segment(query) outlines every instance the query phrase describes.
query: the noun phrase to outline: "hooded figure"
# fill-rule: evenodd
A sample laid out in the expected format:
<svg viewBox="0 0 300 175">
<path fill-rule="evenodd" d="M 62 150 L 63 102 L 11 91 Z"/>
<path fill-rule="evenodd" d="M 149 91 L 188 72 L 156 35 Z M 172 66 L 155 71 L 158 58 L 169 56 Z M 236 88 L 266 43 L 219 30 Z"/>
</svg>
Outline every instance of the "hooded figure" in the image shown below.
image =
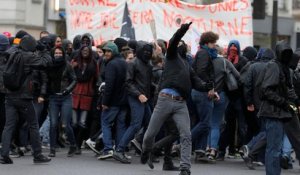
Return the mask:
<svg viewBox="0 0 300 175">
<path fill-rule="evenodd" d="M 4 35 L 0 34 L 0 51 L 5 51 L 8 49 L 10 42 L 9 44 L 9 39 Z"/>
<path fill-rule="evenodd" d="M 240 72 L 243 67 L 247 64 L 248 60 L 243 56 L 241 54 L 240 44 L 239 41 L 235 40 L 231 40 L 229 43 L 227 51 L 227 57 L 229 61 L 233 63 L 236 69 Z"/>
<path fill-rule="evenodd" d="M 71 55 L 71 54 L 73 50 L 72 42 L 70 40 L 66 39 L 65 38 L 62 42 L 62 47 L 66 52 L 66 54 Z"/>
<path fill-rule="evenodd" d="M 261 58 L 254 63 L 250 65 L 249 69 L 246 75 L 246 79 L 244 85 L 245 101 L 246 99 L 247 106 L 254 105 L 255 109 L 258 110 L 260 106 L 261 102 L 261 101 L 259 98 L 259 88 L 256 88 L 256 85 L 259 79 L 259 76 L 264 73 L 263 72 L 269 61 L 275 58 L 274 52 L 270 49 L 262 49 L 265 51 L 261 53 Z"/>
<path fill-rule="evenodd" d="M 243 56 L 247 58 L 249 61 L 253 61 L 255 60 L 257 56 L 257 52 L 256 48 L 249 46 L 245 48 L 243 52 Z"/>
<path fill-rule="evenodd" d="M 76 35 L 73 40 L 73 49 L 76 50 L 80 49 L 81 45 L 81 35 Z"/>
<path fill-rule="evenodd" d="M 291 76 L 289 66 L 290 61 L 292 60 L 293 52 L 290 46 L 286 43 L 279 43 L 276 47 L 276 58 L 268 63 L 266 66 L 264 76 L 261 87 L 261 94 L 262 104 L 258 116 L 270 117 L 279 119 L 290 118 L 292 117 L 292 113 L 289 112 L 290 108 L 290 102 L 296 103 L 295 99 L 288 93 L 289 89 L 293 89 Z M 273 108 L 275 110 L 269 110 Z"/>
<path fill-rule="evenodd" d="M 299 106 L 299 101 L 292 84 L 291 73 L 289 68 L 289 64 L 293 56 L 293 52 L 291 48 L 287 43 L 282 42 L 276 45 L 276 59 L 269 62 L 266 67 L 263 78 L 261 82 L 261 91 L 260 96 L 262 101 L 258 115 L 259 117 L 263 117 L 265 122 L 267 143 L 266 150 L 266 170 L 267 174 L 273 174 L 269 172 L 281 173 L 280 158 L 284 136 L 284 132 L 287 134 L 288 138 L 291 138 L 291 142 L 296 151 L 297 157 L 299 157 L 299 119 L 295 120 L 297 116 L 295 111 Z"/>
<path fill-rule="evenodd" d="M 55 47 L 55 43 L 58 36 L 55 34 L 49 34 L 48 36 L 50 39 L 50 47 L 51 49 Z"/>
<path fill-rule="evenodd" d="M 143 41 L 139 41 L 138 43 L 137 50 L 137 55 L 136 53 L 137 58 L 141 60 L 145 63 L 147 63 L 151 60 L 153 52 L 153 45 L 152 45 L 149 43 Z"/>
<path fill-rule="evenodd" d="M 120 38 L 116 38 L 114 41 L 115 44 L 117 45 L 119 52 L 122 52 L 122 48 L 128 45 L 128 41 L 124 40 L 126 39 Z"/>
<path fill-rule="evenodd" d="M 29 35 L 24 36 L 21 40 L 20 44 L 20 48 L 25 51 L 32 52 L 36 51 L 37 42 L 36 42 L 35 38 Z"/>
<path fill-rule="evenodd" d="M 92 35 L 89 33 L 84 33 L 86 34 L 82 35 L 81 40 L 81 44 L 82 46 L 86 46 L 90 47 L 94 46 L 94 41 Z"/>
</svg>

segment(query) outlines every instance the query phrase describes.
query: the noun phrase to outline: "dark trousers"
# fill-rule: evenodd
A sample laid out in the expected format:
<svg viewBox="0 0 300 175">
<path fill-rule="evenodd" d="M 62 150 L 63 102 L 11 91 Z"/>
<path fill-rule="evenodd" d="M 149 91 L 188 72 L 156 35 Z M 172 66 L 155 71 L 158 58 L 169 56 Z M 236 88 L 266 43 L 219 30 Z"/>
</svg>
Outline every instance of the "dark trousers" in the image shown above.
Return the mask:
<svg viewBox="0 0 300 175">
<path fill-rule="evenodd" d="M 35 156 L 41 153 L 41 148 L 39 130 L 38 120 L 35 114 L 34 106 L 32 100 L 18 99 L 11 99 L 7 98 L 5 106 L 6 110 L 6 121 L 4 129 L 2 136 L 2 151 L 1 155 L 3 156 L 7 156 L 9 155 L 10 147 L 11 142 L 13 133 L 15 129 L 16 123 L 18 118 L 22 118 L 26 119 L 27 122 L 29 127 L 31 143 L 34 154 L 33 155 Z"/>
<path fill-rule="evenodd" d="M 4 93 L 0 93 L 0 144 L 2 140 L 2 133 L 4 128 L 5 122 L 5 95 Z"/>
</svg>

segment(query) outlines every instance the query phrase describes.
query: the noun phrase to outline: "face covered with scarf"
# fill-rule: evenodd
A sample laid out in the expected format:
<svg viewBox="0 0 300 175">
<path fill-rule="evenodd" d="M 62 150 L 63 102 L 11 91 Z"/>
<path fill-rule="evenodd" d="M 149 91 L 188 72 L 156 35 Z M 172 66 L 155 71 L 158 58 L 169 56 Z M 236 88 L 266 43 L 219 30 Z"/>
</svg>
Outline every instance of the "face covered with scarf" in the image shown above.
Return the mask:
<svg viewBox="0 0 300 175">
<path fill-rule="evenodd" d="M 237 64 L 239 60 L 238 49 L 234 44 L 230 46 L 228 56 L 229 62 L 230 60 L 233 64 Z"/>
</svg>

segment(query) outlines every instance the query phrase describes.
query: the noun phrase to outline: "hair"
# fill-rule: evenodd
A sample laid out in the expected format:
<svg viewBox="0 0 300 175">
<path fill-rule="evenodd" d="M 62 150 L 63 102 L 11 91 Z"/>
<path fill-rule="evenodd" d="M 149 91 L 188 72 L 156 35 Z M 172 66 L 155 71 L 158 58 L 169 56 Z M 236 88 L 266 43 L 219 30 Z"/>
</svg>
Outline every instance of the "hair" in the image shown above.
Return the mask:
<svg viewBox="0 0 300 175">
<path fill-rule="evenodd" d="M 163 60 L 161 56 L 158 55 L 154 57 L 153 56 L 152 63 L 154 66 L 158 65 L 158 64 L 163 62 Z"/>
<path fill-rule="evenodd" d="M 211 31 L 207 32 L 206 32 L 201 35 L 200 42 L 200 43 L 198 44 L 203 45 L 210 43 L 217 43 L 215 42 L 219 39 L 219 35 Z"/>
<path fill-rule="evenodd" d="M 83 60 L 84 60 L 82 56 L 82 53 L 81 53 L 84 48 L 88 48 L 89 50 L 89 55 L 87 60 L 87 64 L 92 64 L 93 62 L 93 55 L 92 48 L 87 46 L 82 46 L 84 47 L 81 47 L 79 54 L 79 60 L 78 58 L 79 68 L 82 69 L 83 65 Z"/>
<path fill-rule="evenodd" d="M 47 31 L 41 31 L 40 33 L 40 37 L 42 34 L 49 34 L 47 35 L 51 34 Z"/>
</svg>

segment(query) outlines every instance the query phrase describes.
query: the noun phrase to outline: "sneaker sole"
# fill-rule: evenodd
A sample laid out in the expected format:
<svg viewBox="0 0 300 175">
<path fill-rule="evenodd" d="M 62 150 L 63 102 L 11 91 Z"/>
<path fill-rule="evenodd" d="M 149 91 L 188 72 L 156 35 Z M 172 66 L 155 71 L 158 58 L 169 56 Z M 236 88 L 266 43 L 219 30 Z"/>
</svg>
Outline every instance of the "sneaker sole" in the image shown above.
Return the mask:
<svg viewBox="0 0 300 175">
<path fill-rule="evenodd" d="M 93 146 L 88 143 L 86 143 L 91 150 L 97 154 L 100 155 L 101 153 L 93 147 Z"/>
<path fill-rule="evenodd" d="M 128 161 L 124 161 L 118 157 L 113 155 L 112 157 L 116 160 L 124 164 L 130 164 L 132 163 Z"/>
<path fill-rule="evenodd" d="M 98 160 L 104 160 L 113 158 L 113 156 L 111 155 L 103 157 L 98 157 Z"/>
</svg>

